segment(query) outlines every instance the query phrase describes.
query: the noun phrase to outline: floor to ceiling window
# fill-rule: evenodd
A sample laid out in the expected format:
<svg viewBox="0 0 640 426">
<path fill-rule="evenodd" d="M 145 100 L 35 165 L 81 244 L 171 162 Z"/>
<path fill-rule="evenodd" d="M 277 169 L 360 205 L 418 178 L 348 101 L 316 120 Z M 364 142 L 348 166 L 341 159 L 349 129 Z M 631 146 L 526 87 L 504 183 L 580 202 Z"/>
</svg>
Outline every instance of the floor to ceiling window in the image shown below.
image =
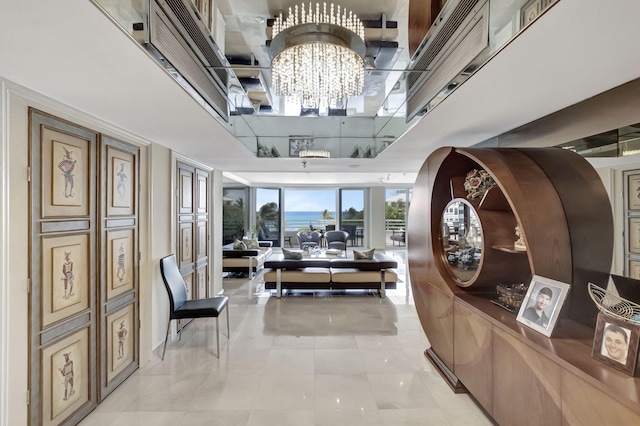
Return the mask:
<svg viewBox="0 0 640 426">
<path fill-rule="evenodd" d="M 365 226 L 365 189 L 340 189 L 340 229 L 347 231 L 349 234 L 348 245 L 356 246 L 360 246 L 364 245 Z"/>
<path fill-rule="evenodd" d="M 284 189 L 284 246 L 296 246 L 296 241 L 295 236 L 298 231 L 303 230 L 314 229 L 323 232 L 326 230 L 335 229 L 336 225 L 336 189 Z"/>
<path fill-rule="evenodd" d="M 248 227 L 248 199 L 248 188 L 225 188 L 223 191 L 223 244 L 233 243 L 237 239 L 241 239 L 247 233 Z"/>
<path fill-rule="evenodd" d="M 408 207 L 411 194 L 411 190 L 407 188 L 387 188 L 385 199 L 385 224 L 386 244 L 393 246 L 403 246 L 406 242 L 406 223 Z"/>
<path fill-rule="evenodd" d="M 254 228 L 251 233 L 261 241 L 271 241 L 274 246 L 280 246 L 280 232 L 281 228 L 280 207 L 280 189 L 256 188 L 256 219 Z"/>
</svg>

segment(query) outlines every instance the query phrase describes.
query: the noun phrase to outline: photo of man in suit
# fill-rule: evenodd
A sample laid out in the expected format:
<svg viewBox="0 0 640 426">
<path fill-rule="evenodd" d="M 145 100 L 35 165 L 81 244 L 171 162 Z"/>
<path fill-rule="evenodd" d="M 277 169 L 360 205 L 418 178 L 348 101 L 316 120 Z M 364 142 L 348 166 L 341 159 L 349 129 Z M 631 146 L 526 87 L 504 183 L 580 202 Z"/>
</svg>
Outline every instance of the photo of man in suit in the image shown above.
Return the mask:
<svg viewBox="0 0 640 426">
<path fill-rule="evenodd" d="M 538 292 L 531 306 L 527 307 L 522 316 L 526 319 L 545 328 L 547 328 L 549 324 L 549 317 L 545 311 L 549 307 L 553 294 L 552 290 L 548 287 L 542 287 Z"/>
</svg>

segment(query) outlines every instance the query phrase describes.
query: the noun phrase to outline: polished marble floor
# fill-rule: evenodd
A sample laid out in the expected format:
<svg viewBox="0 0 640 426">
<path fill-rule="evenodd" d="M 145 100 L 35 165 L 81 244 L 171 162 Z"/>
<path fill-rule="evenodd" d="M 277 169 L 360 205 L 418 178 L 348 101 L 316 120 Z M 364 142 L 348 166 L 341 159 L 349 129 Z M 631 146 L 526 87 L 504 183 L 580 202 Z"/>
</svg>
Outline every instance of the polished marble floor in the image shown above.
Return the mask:
<svg viewBox="0 0 640 426">
<path fill-rule="evenodd" d="M 402 251 L 389 251 L 399 262 L 398 272 L 401 282 L 382 299 L 372 293 L 333 294 L 328 292 L 292 293 L 281 299 L 263 290 L 260 273 L 253 281 L 246 279 L 224 279 L 225 294 L 230 297 L 231 339 L 227 340 L 224 315 L 221 319 L 221 357 L 215 358 L 215 321 L 206 319 L 195 320 L 186 328 L 181 341 L 170 343 L 164 362 L 157 358 L 143 366 L 108 397 L 82 422 L 82 426 L 107 425 L 225 425 L 273 426 L 340 425 L 394 426 L 407 425 L 493 425 L 491 421 L 468 394 L 454 394 L 423 356 L 428 343 L 417 318 Z"/>
</svg>

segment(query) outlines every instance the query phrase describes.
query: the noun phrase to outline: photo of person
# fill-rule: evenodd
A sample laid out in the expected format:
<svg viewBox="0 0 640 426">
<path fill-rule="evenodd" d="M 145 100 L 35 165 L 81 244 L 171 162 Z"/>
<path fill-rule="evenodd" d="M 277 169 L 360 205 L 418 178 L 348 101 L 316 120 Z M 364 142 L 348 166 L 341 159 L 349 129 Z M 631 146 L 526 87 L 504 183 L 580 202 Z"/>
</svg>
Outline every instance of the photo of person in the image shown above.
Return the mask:
<svg viewBox="0 0 640 426">
<path fill-rule="evenodd" d="M 534 274 L 516 319 L 523 324 L 548 337 L 550 337 L 558 320 L 565 299 L 570 288 L 569 284 L 540 276 Z"/>
<path fill-rule="evenodd" d="M 545 328 L 547 328 L 549 324 L 549 317 L 545 311 L 548 308 L 553 297 L 553 293 L 551 289 L 545 286 L 538 291 L 532 304 L 526 308 L 523 314 L 524 318 L 537 324 Z"/>
<path fill-rule="evenodd" d="M 606 322 L 603 334 L 601 349 L 600 354 L 619 363 L 625 365 L 627 360 L 630 330 L 624 328 L 612 323 Z"/>
<path fill-rule="evenodd" d="M 623 318 L 619 318 L 599 312 L 597 317 L 591 357 L 609 366 L 633 376 L 638 366 L 638 354 L 640 343 L 640 325 L 628 321 Z"/>
</svg>

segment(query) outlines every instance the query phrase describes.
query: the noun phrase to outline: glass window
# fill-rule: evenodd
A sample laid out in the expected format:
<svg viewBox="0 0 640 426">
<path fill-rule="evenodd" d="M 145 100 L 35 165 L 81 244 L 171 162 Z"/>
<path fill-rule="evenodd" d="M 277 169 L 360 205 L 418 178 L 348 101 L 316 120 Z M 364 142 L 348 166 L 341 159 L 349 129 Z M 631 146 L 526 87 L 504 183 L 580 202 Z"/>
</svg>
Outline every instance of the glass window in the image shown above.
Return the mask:
<svg viewBox="0 0 640 426">
<path fill-rule="evenodd" d="M 241 239 L 246 233 L 248 220 L 248 188 L 225 188 L 223 191 L 223 244 L 233 243 L 234 239 Z"/>
<path fill-rule="evenodd" d="M 385 199 L 385 232 L 387 245 L 404 245 L 406 238 L 405 234 L 408 206 L 409 188 L 387 188 Z"/>
<path fill-rule="evenodd" d="M 284 192 L 284 206 L 285 232 L 292 231 L 306 230 L 312 228 L 320 230 L 325 230 L 327 226 L 335 228 L 336 222 L 336 189 L 286 189 Z"/>
<path fill-rule="evenodd" d="M 340 189 L 340 229 L 347 231 L 349 233 L 348 244 L 355 246 L 364 246 L 365 222 L 365 212 L 364 208 L 365 202 L 365 189 Z"/>
<path fill-rule="evenodd" d="M 256 220 L 254 228 L 251 233 L 261 241 L 272 241 L 274 246 L 280 246 L 280 189 L 256 188 Z"/>
</svg>

